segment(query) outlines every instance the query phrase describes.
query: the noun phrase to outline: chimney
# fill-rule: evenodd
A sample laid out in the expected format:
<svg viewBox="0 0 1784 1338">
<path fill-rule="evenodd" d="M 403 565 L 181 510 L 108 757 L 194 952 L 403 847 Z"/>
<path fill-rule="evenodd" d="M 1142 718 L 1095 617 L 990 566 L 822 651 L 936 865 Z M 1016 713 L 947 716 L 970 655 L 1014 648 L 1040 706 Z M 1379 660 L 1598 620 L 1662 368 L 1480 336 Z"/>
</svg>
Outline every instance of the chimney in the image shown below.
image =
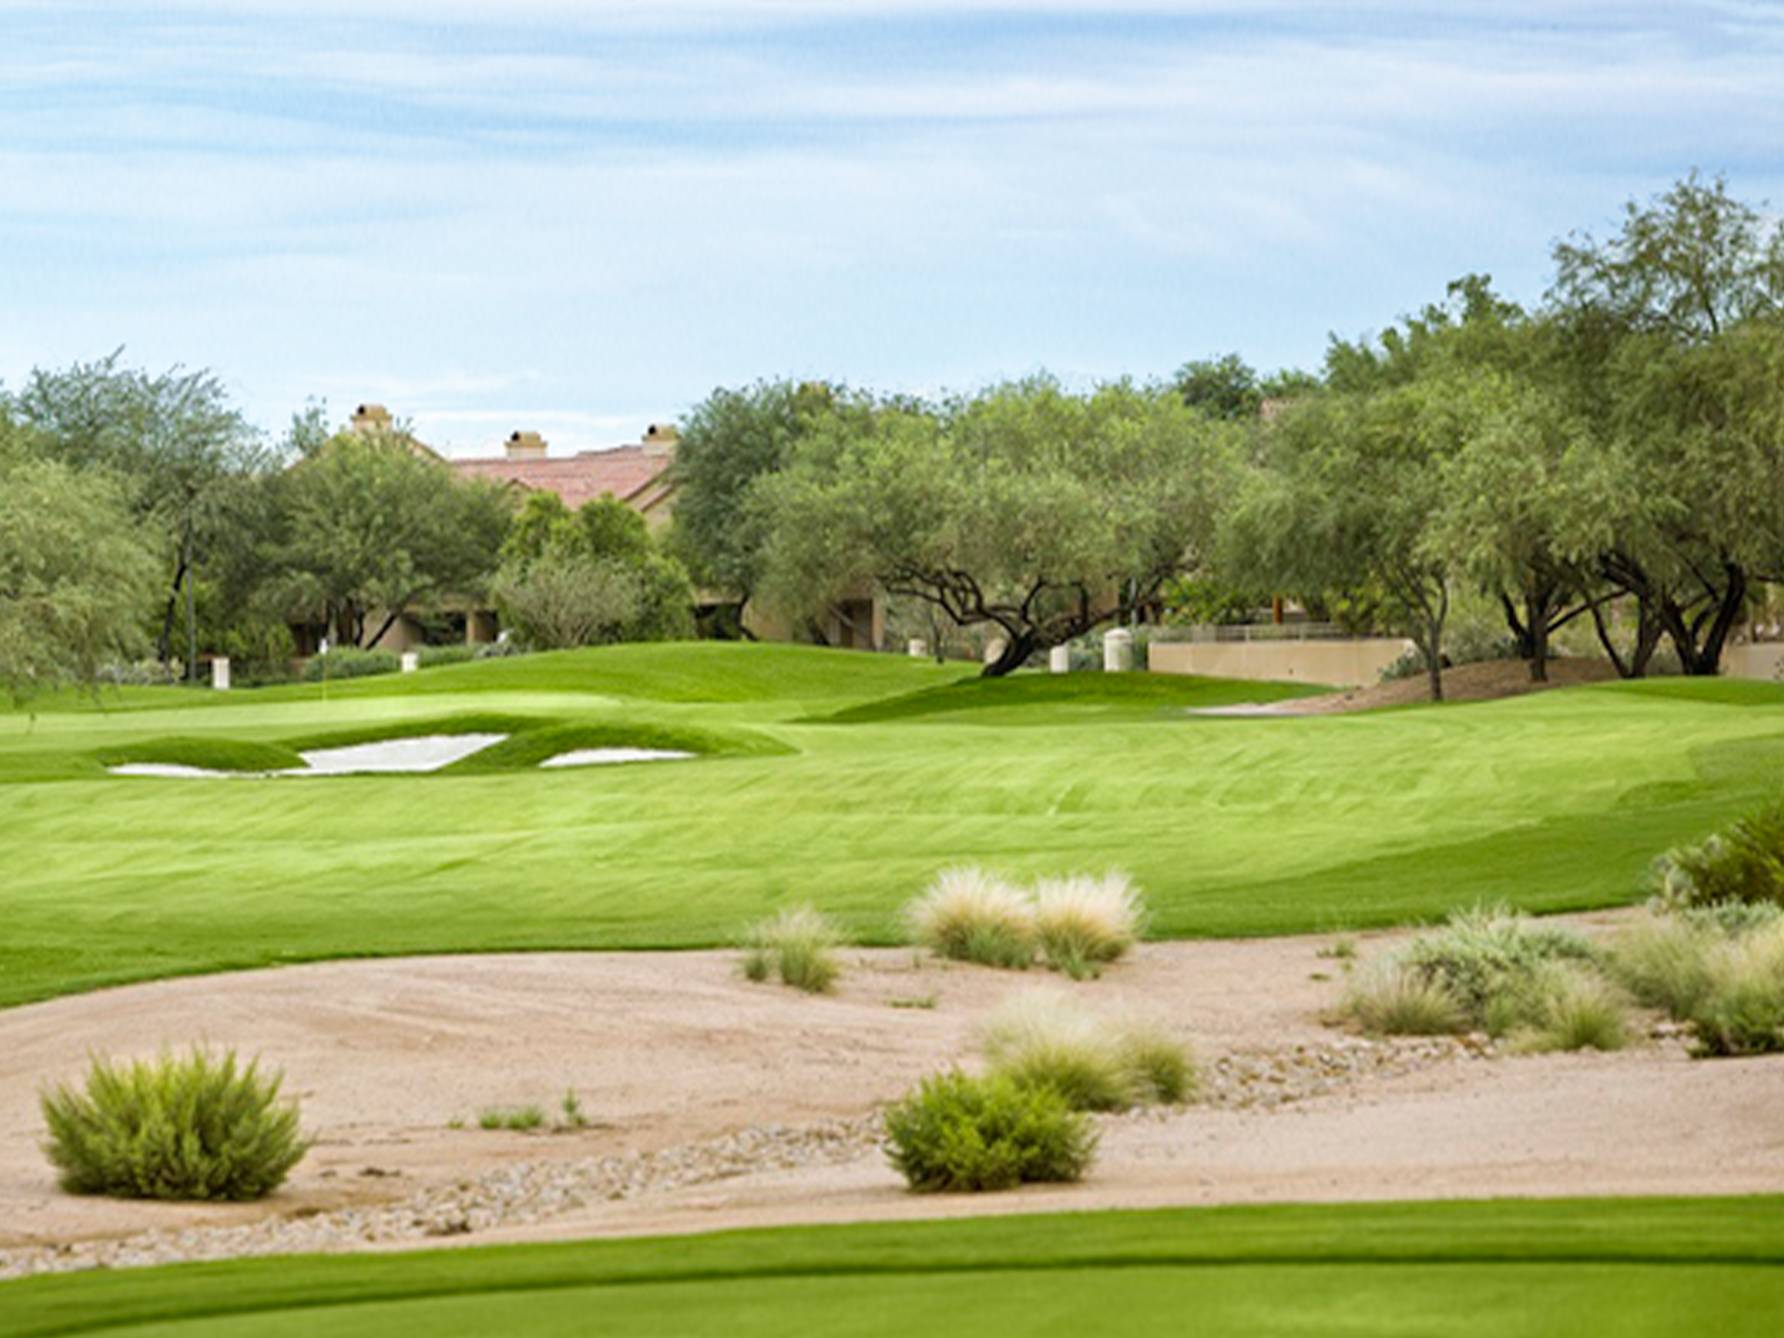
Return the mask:
<svg viewBox="0 0 1784 1338">
<path fill-rule="evenodd" d="M 506 458 L 510 460 L 531 460 L 544 459 L 547 454 L 547 443 L 537 431 L 513 431 L 506 443 Z"/>
<path fill-rule="evenodd" d="M 362 433 L 383 432 L 391 429 L 392 417 L 389 410 L 383 404 L 367 403 L 358 406 L 351 417 L 351 428 L 356 432 Z"/>
<path fill-rule="evenodd" d="M 678 431 L 674 425 L 650 424 L 642 440 L 645 455 L 666 456 L 673 454 L 678 440 Z"/>
</svg>

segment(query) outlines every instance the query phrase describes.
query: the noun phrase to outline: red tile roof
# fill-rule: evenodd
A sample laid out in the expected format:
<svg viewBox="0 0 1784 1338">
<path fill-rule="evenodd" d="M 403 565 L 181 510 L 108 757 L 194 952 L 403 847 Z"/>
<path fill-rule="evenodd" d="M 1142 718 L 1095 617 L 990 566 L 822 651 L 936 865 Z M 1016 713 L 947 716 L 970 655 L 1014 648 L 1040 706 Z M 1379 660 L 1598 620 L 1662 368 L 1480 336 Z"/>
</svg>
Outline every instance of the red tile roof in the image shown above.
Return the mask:
<svg viewBox="0 0 1784 1338">
<path fill-rule="evenodd" d="M 449 464 L 461 477 L 510 482 L 529 491 L 554 491 L 572 510 L 607 493 L 642 510 L 661 500 L 668 487 L 653 487 L 668 470 L 674 457 L 636 444 L 602 450 L 584 451 L 570 457 L 522 459 L 494 458 L 450 460 Z"/>
</svg>

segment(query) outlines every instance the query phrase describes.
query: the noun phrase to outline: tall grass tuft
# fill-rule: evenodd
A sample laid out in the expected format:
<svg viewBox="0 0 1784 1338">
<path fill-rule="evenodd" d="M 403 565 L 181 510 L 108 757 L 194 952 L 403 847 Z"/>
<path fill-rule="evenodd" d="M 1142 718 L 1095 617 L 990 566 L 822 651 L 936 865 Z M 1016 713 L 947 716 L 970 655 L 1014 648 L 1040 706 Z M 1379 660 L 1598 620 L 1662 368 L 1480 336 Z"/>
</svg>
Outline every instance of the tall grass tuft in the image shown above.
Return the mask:
<svg viewBox="0 0 1784 1338">
<path fill-rule="evenodd" d="M 1004 968 L 1025 969 L 1032 963 L 1035 951 L 1035 919 L 1032 904 L 1021 892 L 977 866 L 943 870 L 922 896 L 906 907 L 906 920 L 915 940 L 943 957 Z"/>
<path fill-rule="evenodd" d="M 1686 1015 L 1694 1031 L 1696 1051 L 1702 1055 L 1749 1055 L 1784 1051 L 1784 921 L 1777 921 L 1768 926 L 1726 938 L 1712 946 L 1706 956 L 1710 987 Z"/>
<path fill-rule="evenodd" d="M 1099 877 L 1081 876 L 1038 881 L 1033 892 L 1035 937 L 1046 964 L 1077 980 L 1095 976 L 1104 964 L 1117 960 L 1133 946 L 1143 929 L 1145 912 L 1142 898 L 1126 873 L 1111 871 Z"/>
<path fill-rule="evenodd" d="M 1105 1019 L 1082 1009 L 1059 992 L 1036 989 L 1009 998 L 981 1026 L 978 1040 L 990 1071 L 1026 1086 L 1044 1086 L 1060 1094 L 1073 1109 L 1100 1111 L 1122 1109 L 1150 1101 L 1175 1102 L 1184 1099 L 1194 1086 L 1194 1069 L 1187 1052 L 1156 1026 L 1140 1022 Z"/>
<path fill-rule="evenodd" d="M 1464 1004 L 1447 984 L 1391 958 L 1352 975 L 1338 1010 L 1371 1035 L 1434 1035 L 1458 1033 L 1465 1030 L 1470 1022 Z"/>
<path fill-rule="evenodd" d="M 1031 1182 L 1067 1182 L 1080 1180 L 1094 1158 L 1097 1136 L 1085 1116 L 1072 1110 L 1058 1093 L 1045 1087 L 1026 1086 L 999 1075 L 977 1078 L 957 1072 L 931 1077 L 887 1112 L 888 1158 L 914 1191 L 925 1192 L 996 1191 Z"/>
<path fill-rule="evenodd" d="M 184 1057 L 165 1052 L 154 1060 L 117 1064 L 95 1056 L 81 1091 L 63 1084 L 40 1093 L 41 1110 L 50 1134 L 46 1153 L 59 1171 L 61 1187 L 73 1193 L 173 1200 L 253 1200 L 272 1192 L 305 1154 L 309 1145 L 300 1133 L 297 1107 L 279 1101 L 281 1074 L 262 1075 L 257 1059 L 241 1067 L 233 1050 L 217 1055 L 196 1047 Z"/>
<path fill-rule="evenodd" d="M 1530 1051 L 1574 1051 L 1584 1049 L 1611 1051 L 1622 1049 L 1628 1042 L 1625 1001 L 1617 987 L 1597 972 L 1574 964 L 1553 964 L 1540 970 L 1531 986 L 1531 1000 L 1527 1013 L 1532 1023 L 1515 1037 L 1518 1047 Z"/>
<path fill-rule="evenodd" d="M 1609 959 L 1610 972 L 1643 1005 L 1663 1009 L 1676 1018 L 1688 1018 L 1712 988 L 1709 952 L 1722 935 L 1712 926 L 1678 915 L 1655 916 L 1621 933 L 1613 943 Z"/>
<path fill-rule="evenodd" d="M 834 949 L 840 937 L 829 920 L 810 906 L 784 909 L 778 915 L 756 926 L 748 936 L 742 970 L 749 980 L 761 982 L 776 974 L 782 983 L 814 994 L 831 991 L 842 970 Z"/>
</svg>

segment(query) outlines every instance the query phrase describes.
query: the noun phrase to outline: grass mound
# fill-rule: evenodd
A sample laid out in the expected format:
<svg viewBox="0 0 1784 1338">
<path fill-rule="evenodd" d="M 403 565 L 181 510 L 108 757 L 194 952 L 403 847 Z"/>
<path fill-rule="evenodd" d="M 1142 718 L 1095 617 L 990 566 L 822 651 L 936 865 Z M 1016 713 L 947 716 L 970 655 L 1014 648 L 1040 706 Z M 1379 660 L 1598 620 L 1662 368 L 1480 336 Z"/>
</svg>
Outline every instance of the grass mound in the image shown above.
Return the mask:
<svg viewBox="0 0 1784 1338">
<path fill-rule="evenodd" d="M 510 732 L 510 737 L 444 769 L 445 774 L 478 774 L 531 769 L 560 754 L 582 749 L 630 747 L 690 752 L 698 757 L 724 755 L 747 756 L 786 755 L 794 750 L 769 736 L 748 730 L 712 730 L 692 726 L 612 721 L 608 722 L 535 723 L 531 727 Z"/>
<path fill-rule="evenodd" d="M 252 773 L 300 768 L 305 764 L 296 749 L 286 745 L 221 738 L 182 736 L 170 736 L 101 750 L 94 756 L 106 767 L 130 764 L 178 765 L 222 772 Z"/>
<path fill-rule="evenodd" d="M 59 1170 L 61 1186 L 73 1193 L 174 1200 L 248 1200 L 260 1198 L 278 1186 L 307 1151 L 296 1107 L 279 1103 L 280 1075 L 262 1076 L 256 1060 L 239 1068 L 233 1050 L 217 1056 L 196 1048 L 184 1058 L 164 1053 L 158 1059 L 119 1065 L 95 1057 L 82 1090 L 60 1085 L 41 1094 L 40 1105 L 49 1132 L 48 1157 Z"/>
<path fill-rule="evenodd" d="M 1056 674 L 1021 672 L 997 679 L 972 678 L 849 707 L 804 723 L 861 724 L 971 715 L 1007 724 L 1056 722 L 1062 714 L 1105 720 L 1112 718 L 1150 718 L 1180 714 L 1189 709 L 1283 700 L 1322 693 L 1328 689 L 1298 684 L 1137 672 Z"/>
<path fill-rule="evenodd" d="M 917 1192 L 979 1192 L 1011 1189 L 1023 1183 L 1070 1182 L 1080 1180 L 1094 1158 L 1097 1136 L 1084 1116 L 1071 1109 L 1056 1091 L 995 1076 L 980 1079 L 956 1072 L 930 1078 L 885 1113 L 889 1161 Z"/>
<path fill-rule="evenodd" d="M 783 909 L 777 916 L 756 926 L 747 937 L 742 969 L 747 979 L 761 983 L 776 975 L 782 983 L 811 993 L 829 993 L 842 970 L 834 950 L 840 936 L 830 921 L 810 906 Z"/>
</svg>

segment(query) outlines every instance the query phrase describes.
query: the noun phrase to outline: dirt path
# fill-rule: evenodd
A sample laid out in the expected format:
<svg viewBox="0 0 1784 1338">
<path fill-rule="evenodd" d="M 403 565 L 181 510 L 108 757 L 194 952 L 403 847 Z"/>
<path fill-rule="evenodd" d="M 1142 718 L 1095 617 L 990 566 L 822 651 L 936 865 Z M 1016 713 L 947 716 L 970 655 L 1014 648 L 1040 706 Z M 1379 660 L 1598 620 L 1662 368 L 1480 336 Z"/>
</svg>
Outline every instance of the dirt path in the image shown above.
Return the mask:
<svg viewBox="0 0 1784 1338">
<path fill-rule="evenodd" d="M 1100 981 L 1067 987 L 1053 978 L 920 962 L 908 951 L 854 951 L 839 995 L 820 999 L 742 981 L 731 953 L 515 955 L 332 963 L 129 987 L 0 1013 L 0 1276 L 43 1247 L 158 1233 L 122 1263 L 260 1248 L 367 1248 L 436 1236 L 471 1243 L 804 1221 L 1165 1204 L 1506 1194 L 1784 1191 L 1784 1058 L 1692 1063 L 1675 1044 L 1645 1044 L 1616 1055 L 1491 1059 L 1449 1042 L 1373 1046 L 1320 1023 L 1339 987 L 1327 937 L 1148 945 Z M 1100 1162 L 1085 1185 L 970 1198 L 916 1198 L 903 1192 L 875 1146 L 871 1110 L 935 1068 L 970 1060 L 973 1021 L 1012 991 L 1044 985 L 1072 989 L 1093 1005 L 1163 1018 L 1194 1047 L 1213 1079 L 1211 1103 L 1106 1121 Z M 91 1049 L 128 1056 L 195 1039 L 236 1046 L 283 1067 L 318 1143 L 284 1190 L 262 1205 L 185 1206 L 74 1198 L 58 1192 L 40 1151 L 35 1092 L 45 1082 L 78 1076 Z M 475 1127 L 480 1109 L 534 1103 L 553 1112 L 566 1088 L 575 1091 L 592 1125 L 559 1135 L 486 1132 Z M 236 1228 L 247 1234 L 208 1246 L 167 1244 L 185 1227 Z M 1360 936 L 1365 955 L 1396 935 Z"/>
</svg>

